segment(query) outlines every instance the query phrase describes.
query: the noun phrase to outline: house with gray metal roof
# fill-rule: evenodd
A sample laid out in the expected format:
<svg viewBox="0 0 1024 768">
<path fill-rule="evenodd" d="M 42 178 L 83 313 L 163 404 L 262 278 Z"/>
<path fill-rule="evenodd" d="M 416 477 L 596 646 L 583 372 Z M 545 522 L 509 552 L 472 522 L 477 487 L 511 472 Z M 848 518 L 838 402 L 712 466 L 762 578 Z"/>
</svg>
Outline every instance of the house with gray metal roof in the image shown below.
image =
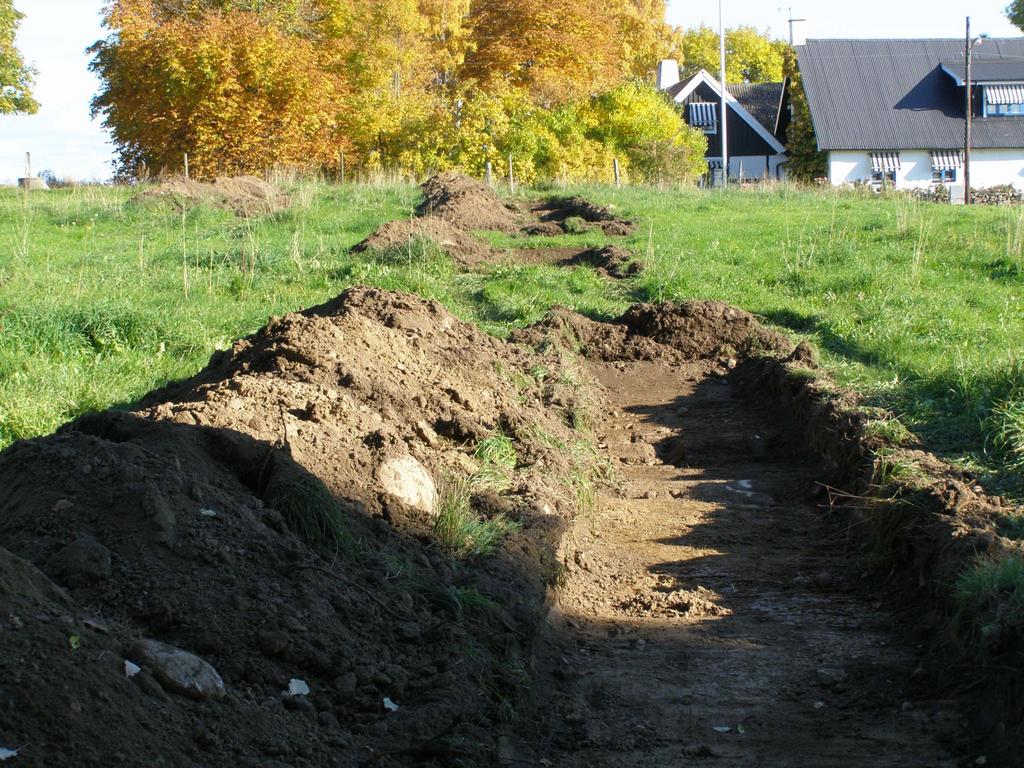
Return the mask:
<svg viewBox="0 0 1024 768">
<path fill-rule="evenodd" d="M 790 118 L 787 82 L 772 83 L 747 83 L 727 85 L 725 95 L 728 114 L 729 179 L 777 179 L 785 177 L 784 165 L 788 158 L 785 151 L 785 137 Z M 680 106 L 685 122 L 703 131 L 708 137 L 707 159 L 710 169 L 722 169 L 722 154 L 720 120 L 722 90 L 718 80 L 703 69 L 685 80 L 680 80 L 678 62 L 665 59 L 658 66 L 658 88 Z"/>
<path fill-rule="evenodd" d="M 966 119 L 964 39 L 890 39 L 886 40 L 809 40 L 797 49 L 798 61 L 819 148 L 828 154 L 828 178 L 833 185 L 862 182 L 891 184 L 898 188 L 927 188 L 936 184 L 961 185 Z M 972 97 L 971 183 L 976 187 L 1011 185 L 1024 191 L 1024 38 L 985 39 L 973 48 Z"/>
</svg>

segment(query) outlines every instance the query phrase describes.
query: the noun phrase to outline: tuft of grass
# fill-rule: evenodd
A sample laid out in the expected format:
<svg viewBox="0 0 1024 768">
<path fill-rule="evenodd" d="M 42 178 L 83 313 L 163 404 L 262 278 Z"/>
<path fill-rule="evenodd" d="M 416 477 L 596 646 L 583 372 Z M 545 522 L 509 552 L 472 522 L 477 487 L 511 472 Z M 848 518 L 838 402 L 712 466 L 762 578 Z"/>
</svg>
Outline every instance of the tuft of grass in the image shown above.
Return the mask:
<svg viewBox="0 0 1024 768">
<path fill-rule="evenodd" d="M 912 484 L 914 480 L 919 479 L 922 475 L 920 468 L 906 459 L 901 458 L 890 451 L 878 451 L 876 455 L 872 484 L 881 489 L 887 489 Z"/>
<path fill-rule="evenodd" d="M 869 420 L 865 426 L 866 435 L 880 440 L 891 446 L 901 446 L 913 442 L 914 436 L 900 420 L 895 418 Z"/>
<path fill-rule="evenodd" d="M 483 440 L 477 445 L 474 454 L 477 459 L 485 464 L 509 470 L 514 470 L 518 464 L 518 456 L 512 439 L 500 432 Z"/>
<path fill-rule="evenodd" d="M 956 622 L 973 648 L 980 653 L 985 653 L 997 647 L 1007 631 L 1019 631 L 1024 625 L 1024 558 L 1019 555 L 1009 555 L 1001 558 L 981 560 L 960 576 L 955 586 Z"/>
<path fill-rule="evenodd" d="M 465 559 L 485 556 L 493 552 L 505 537 L 521 529 L 521 524 L 502 515 L 484 519 L 473 510 L 471 501 L 472 481 L 465 479 L 449 479 L 442 484 L 439 501 L 439 511 L 432 530 L 439 545 L 456 558 Z"/>
<path fill-rule="evenodd" d="M 412 584 L 413 588 L 425 595 L 432 605 L 447 612 L 454 620 L 461 622 L 468 617 L 477 618 L 493 613 L 499 609 L 499 603 L 487 595 L 472 587 L 461 587 L 432 581 L 426 582 L 421 580 Z"/>
<path fill-rule="evenodd" d="M 576 216 L 570 216 L 565 219 L 562 225 L 567 234 L 576 235 L 583 234 L 593 229 L 582 217 Z"/>
<path fill-rule="evenodd" d="M 290 530 L 307 542 L 321 546 L 335 547 L 347 555 L 354 555 L 357 548 L 355 542 L 345 523 L 341 505 L 320 479 L 308 474 L 289 473 L 284 479 L 273 475 L 264 495 L 267 504 L 280 512 Z"/>
<path fill-rule="evenodd" d="M 563 500 L 569 502 L 582 514 L 593 512 L 596 506 L 598 484 L 602 483 L 614 486 L 620 482 L 611 464 L 600 457 L 592 441 L 585 439 L 576 439 L 566 440 L 550 433 L 535 424 L 530 429 L 531 437 L 569 459 L 569 467 L 553 478 L 560 489 Z"/>
<path fill-rule="evenodd" d="M 1015 471 L 1024 470 L 1024 390 L 1012 397 L 997 404 L 993 409 L 987 424 L 994 446 L 999 453 L 1006 466 Z"/>
</svg>

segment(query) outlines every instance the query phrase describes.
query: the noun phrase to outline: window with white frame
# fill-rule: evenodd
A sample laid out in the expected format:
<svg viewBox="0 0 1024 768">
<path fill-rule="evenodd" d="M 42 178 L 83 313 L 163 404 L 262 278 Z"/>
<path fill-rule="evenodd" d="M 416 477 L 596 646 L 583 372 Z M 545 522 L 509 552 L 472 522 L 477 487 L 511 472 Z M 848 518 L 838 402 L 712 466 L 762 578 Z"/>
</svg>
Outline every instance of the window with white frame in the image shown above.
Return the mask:
<svg viewBox="0 0 1024 768">
<path fill-rule="evenodd" d="M 691 102 L 689 105 L 689 123 L 692 127 L 700 129 L 706 134 L 712 135 L 717 133 L 718 118 L 717 117 L 717 104 L 709 102 Z"/>
</svg>

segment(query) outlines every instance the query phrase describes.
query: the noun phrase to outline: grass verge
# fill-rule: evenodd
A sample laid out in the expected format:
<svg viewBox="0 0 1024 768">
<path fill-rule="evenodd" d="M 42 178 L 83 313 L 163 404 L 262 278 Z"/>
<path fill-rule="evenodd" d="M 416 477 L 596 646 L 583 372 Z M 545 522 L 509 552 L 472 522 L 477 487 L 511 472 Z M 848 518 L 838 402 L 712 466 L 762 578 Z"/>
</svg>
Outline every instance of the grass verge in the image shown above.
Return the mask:
<svg viewBox="0 0 1024 768">
<path fill-rule="evenodd" d="M 183 212 L 166 205 L 132 202 L 133 189 L 80 187 L 30 195 L 0 190 L 0 448 L 17 439 L 46 433 L 79 414 L 133 400 L 166 381 L 193 374 L 214 350 L 260 327 L 269 316 L 320 303 L 356 283 L 410 291 L 438 300 L 495 335 L 537 320 L 556 303 L 593 316 L 612 317 L 634 301 L 717 299 L 733 303 L 820 347 L 823 362 L 842 385 L 866 393 L 874 404 L 901 414 L 901 421 L 925 446 L 979 474 L 994 492 L 1024 495 L 1020 415 L 1024 376 L 1019 341 L 1024 335 L 1024 212 L 1016 208 L 951 207 L 900 198 L 782 187 L 714 193 L 692 190 L 593 187 L 559 191 L 583 195 L 641 223 L 624 244 L 648 266 L 640 278 L 606 281 L 594 269 L 492 264 L 474 273 L 460 272 L 434 249 L 419 244 L 387 254 L 350 254 L 348 250 L 384 221 L 410 215 L 420 195 L 411 185 L 307 185 L 296 191 L 293 208 L 262 219 L 240 220 L 230 213 L 200 206 Z M 487 238 L 500 247 L 600 245 L 609 241 L 598 232 L 530 240 L 494 234 Z"/>
</svg>

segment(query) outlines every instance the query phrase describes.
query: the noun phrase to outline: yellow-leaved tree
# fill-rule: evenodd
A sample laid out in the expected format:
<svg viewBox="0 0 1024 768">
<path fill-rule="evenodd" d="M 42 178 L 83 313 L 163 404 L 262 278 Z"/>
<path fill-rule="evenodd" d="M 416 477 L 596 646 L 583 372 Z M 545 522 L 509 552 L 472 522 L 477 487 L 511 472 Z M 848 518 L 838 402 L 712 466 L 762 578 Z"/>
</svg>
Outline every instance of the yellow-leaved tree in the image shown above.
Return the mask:
<svg viewBox="0 0 1024 768">
<path fill-rule="evenodd" d="M 321 56 L 313 39 L 287 34 L 253 10 L 198 9 L 199 0 L 189 3 L 189 13 L 169 15 L 153 0 L 119 0 L 110 10 L 106 22 L 117 34 L 93 47 L 93 67 L 105 85 L 92 104 L 95 112 L 102 115 L 114 138 L 122 174 L 131 176 L 143 165 L 154 171 L 181 169 L 187 152 L 191 166 L 199 176 L 252 171 L 283 164 L 330 163 L 346 140 L 339 129 L 337 105 L 347 87 L 342 79 L 321 65 Z"/>
<path fill-rule="evenodd" d="M 604 90 L 621 81 L 624 75 L 615 16 L 607 12 L 607 4 L 598 0 L 577 0 L 555 4 L 547 0 L 473 0 L 470 16 L 474 45 L 467 57 L 465 75 L 486 87 L 495 82 L 526 88 L 534 102 L 548 106 Z"/>
<path fill-rule="evenodd" d="M 778 82 L 784 78 L 785 56 L 788 45 L 785 41 L 773 39 L 749 25 L 726 30 L 726 78 L 729 83 L 758 82 Z M 683 30 L 677 30 L 675 37 L 675 49 L 685 73 L 692 74 L 703 68 L 717 77 L 720 69 L 720 47 L 718 31 L 706 26 Z"/>
<path fill-rule="evenodd" d="M 360 172 L 384 170 L 420 174 L 452 167 L 480 175 L 488 162 L 500 168 L 512 154 L 524 182 L 537 178 L 594 179 L 609 177 L 614 157 L 636 178 L 692 177 L 704 154 L 668 100 L 640 81 L 649 80 L 655 61 L 667 55 L 675 41 L 664 21 L 665 0 L 570 0 L 556 7 L 543 0 L 112 0 L 105 21 L 111 35 L 94 46 L 93 67 L 104 84 L 93 104 L 115 137 L 122 175 L 132 176 L 143 163 L 152 170 L 180 168 L 186 151 L 198 176 L 260 171 L 278 164 L 333 169 L 342 153 Z"/>
</svg>

